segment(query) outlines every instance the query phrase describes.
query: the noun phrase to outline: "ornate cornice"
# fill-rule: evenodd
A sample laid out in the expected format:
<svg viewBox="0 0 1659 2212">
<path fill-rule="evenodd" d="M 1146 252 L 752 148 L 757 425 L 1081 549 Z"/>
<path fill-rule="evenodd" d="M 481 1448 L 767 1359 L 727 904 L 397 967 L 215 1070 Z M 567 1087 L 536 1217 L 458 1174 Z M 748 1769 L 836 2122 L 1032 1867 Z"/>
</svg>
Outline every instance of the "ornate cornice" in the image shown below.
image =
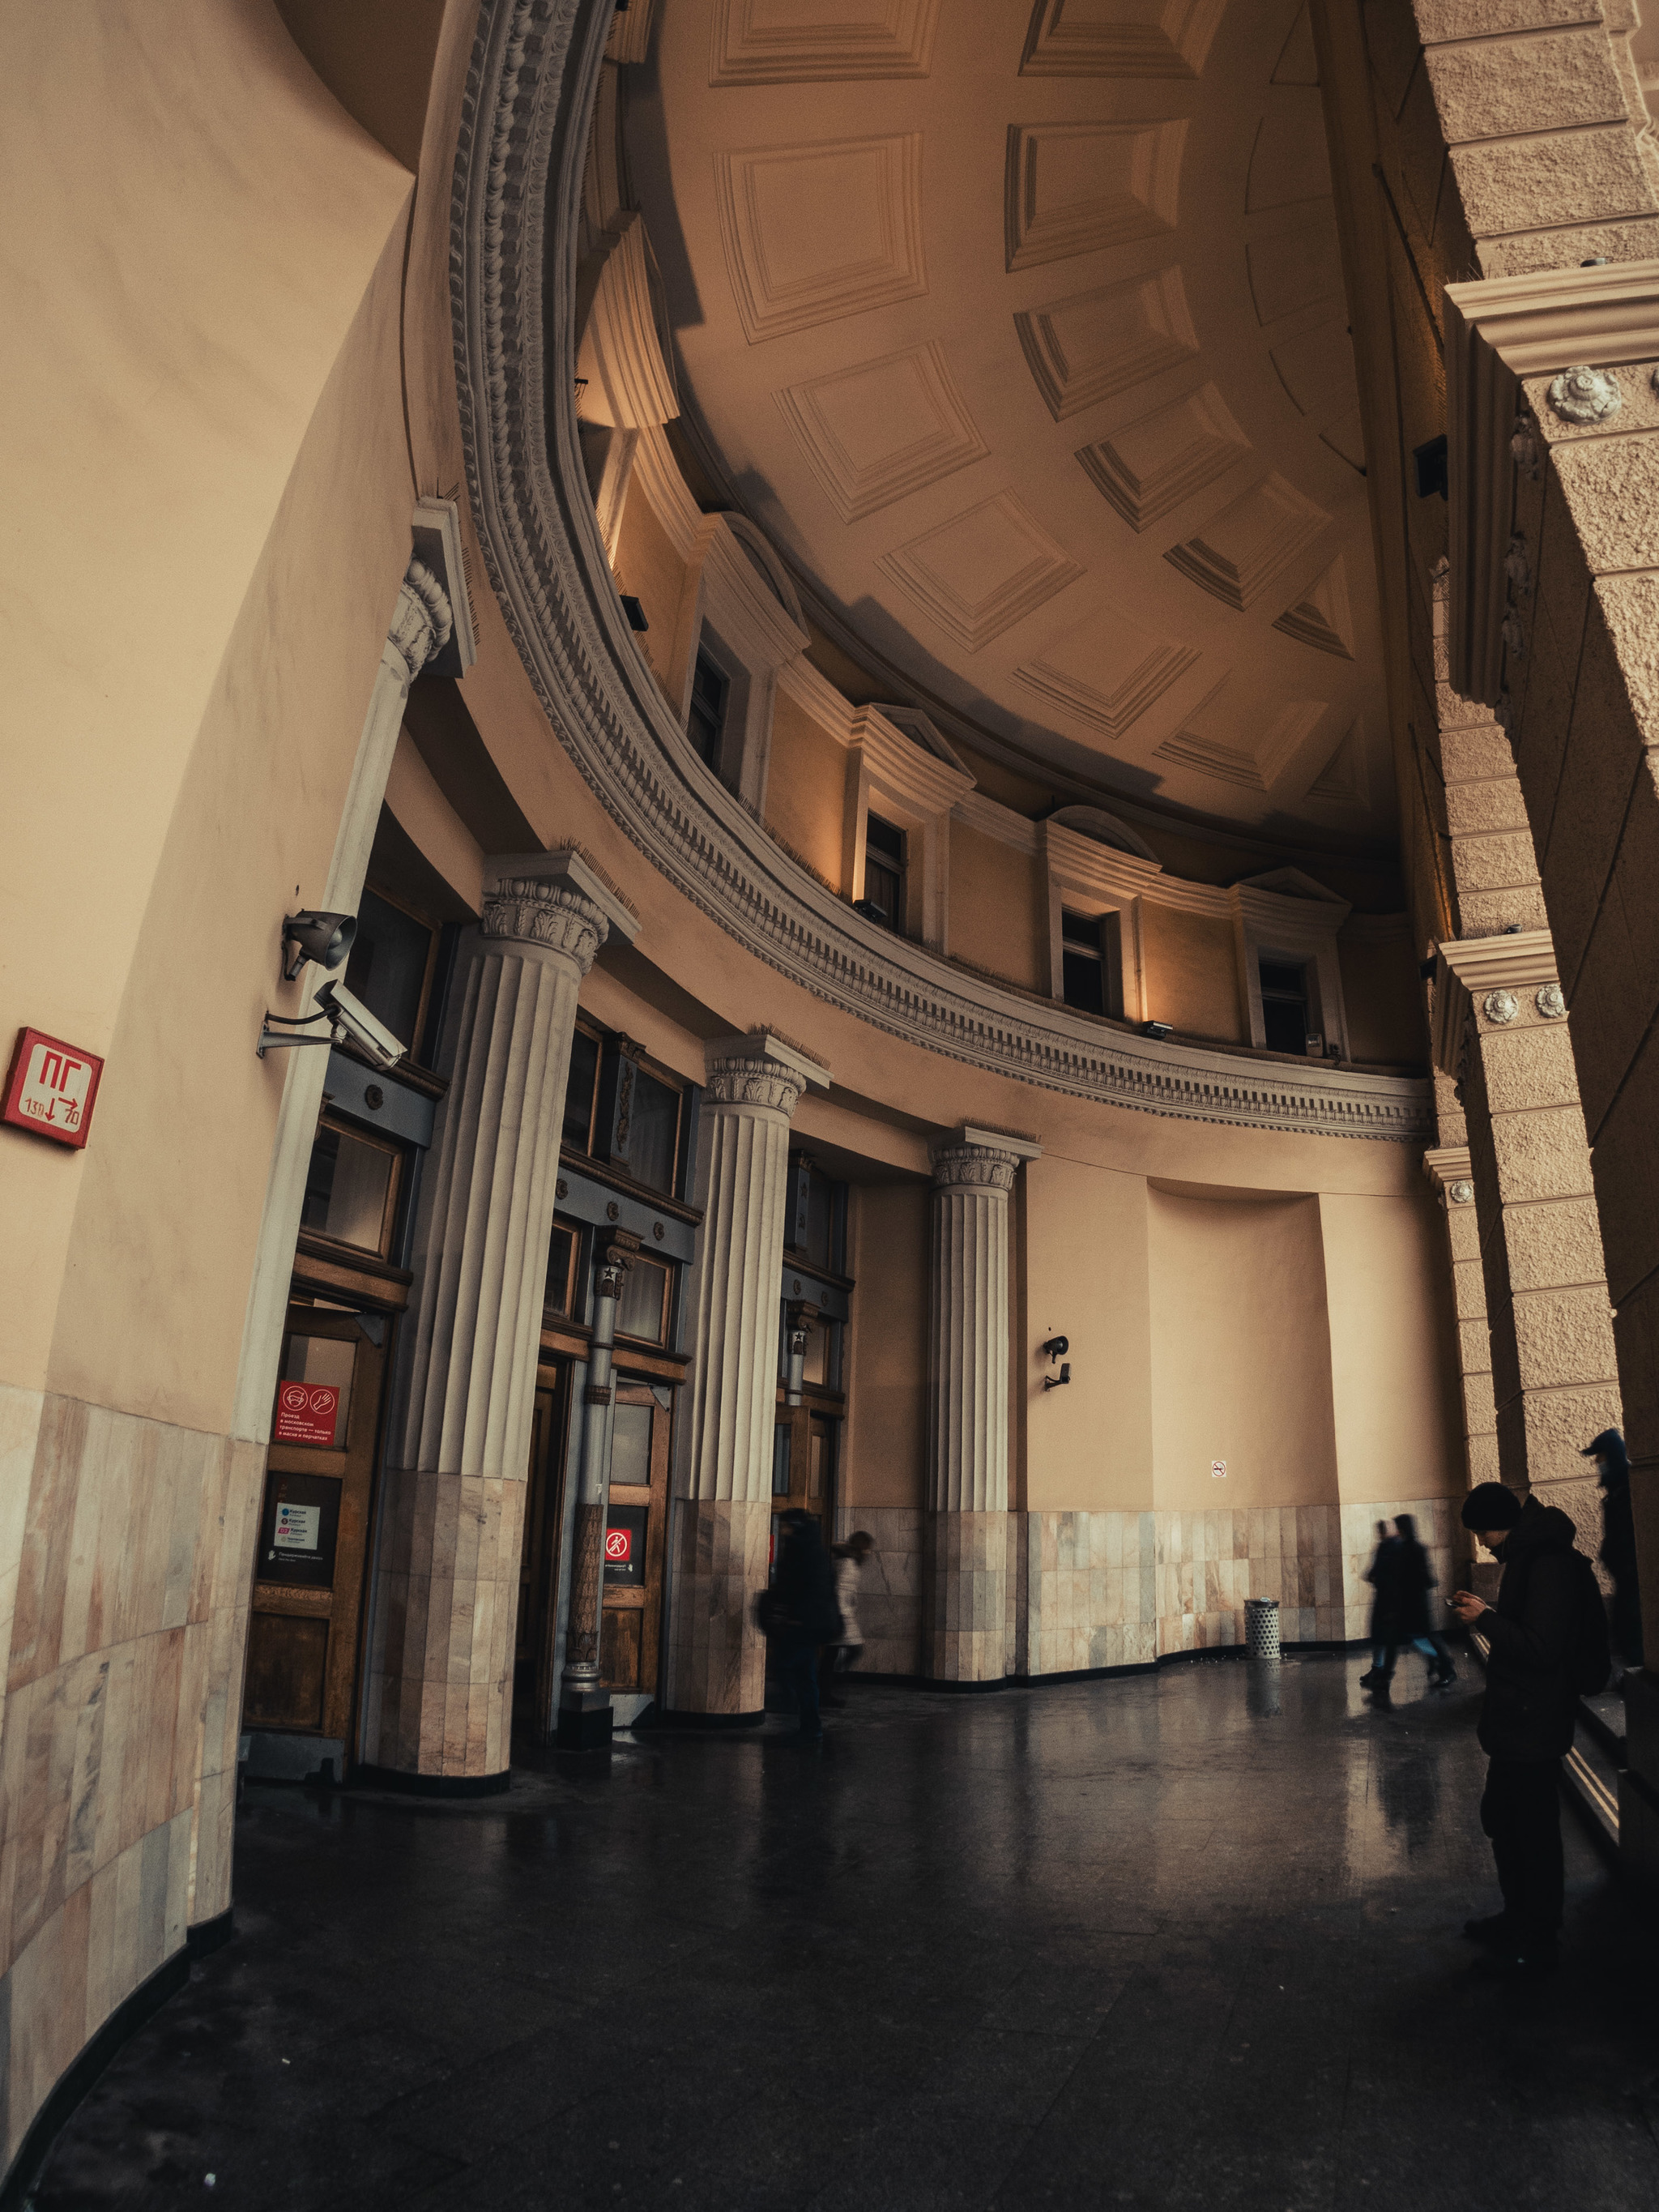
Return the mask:
<svg viewBox="0 0 1659 2212">
<path fill-rule="evenodd" d="M 452 199 L 452 293 L 459 399 L 473 516 L 501 612 L 551 725 L 608 813 L 675 889 L 751 953 L 817 997 L 902 1040 L 1023 1083 L 1164 1115 L 1286 1131 L 1420 1141 L 1433 1131 L 1427 1083 L 1347 1073 L 1294 1070 L 1129 1036 L 965 976 L 937 957 L 866 921 L 787 855 L 696 757 L 629 631 L 608 571 L 578 447 L 574 407 L 574 255 L 586 142 L 608 17 L 573 0 L 484 0 L 465 93 Z"/>
</svg>

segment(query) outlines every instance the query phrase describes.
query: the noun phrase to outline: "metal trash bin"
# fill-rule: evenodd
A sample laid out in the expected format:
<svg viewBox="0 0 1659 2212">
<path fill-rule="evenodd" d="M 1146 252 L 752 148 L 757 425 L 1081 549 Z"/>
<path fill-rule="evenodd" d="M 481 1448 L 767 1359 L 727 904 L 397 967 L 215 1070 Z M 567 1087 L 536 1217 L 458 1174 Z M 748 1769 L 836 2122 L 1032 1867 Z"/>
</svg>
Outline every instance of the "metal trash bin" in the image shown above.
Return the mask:
<svg viewBox="0 0 1659 2212">
<path fill-rule="evenodd" d="M 1279 1630 L 1279 1601 L 1275 1598 L 1247 1598 L 1244 1607 L 1246 1631 L 1250 1657 L 1278 1661 L 1281 1656 Z"/>
</svg>

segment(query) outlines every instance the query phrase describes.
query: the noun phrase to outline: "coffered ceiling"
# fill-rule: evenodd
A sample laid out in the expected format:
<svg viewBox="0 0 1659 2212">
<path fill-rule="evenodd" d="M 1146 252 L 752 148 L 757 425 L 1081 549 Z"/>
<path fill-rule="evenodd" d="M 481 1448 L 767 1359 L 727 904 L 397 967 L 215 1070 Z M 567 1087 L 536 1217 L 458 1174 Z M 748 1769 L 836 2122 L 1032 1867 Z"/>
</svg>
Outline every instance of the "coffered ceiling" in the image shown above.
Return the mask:
<svg viewBox="0 0 1659 2212">
<path fill-rule="evenodd" d="M 924 694 L 1019 752 L 1103 788 L 1257 827 L 1386 837 L 1394 820 L 1364 459 L 1312 40 L 1301 0 L 660 0 L 651 63 L 629 89 L 628 162 L 664 279 L 685 400 L 735 492 L 838 620 Z"/>
</svg>

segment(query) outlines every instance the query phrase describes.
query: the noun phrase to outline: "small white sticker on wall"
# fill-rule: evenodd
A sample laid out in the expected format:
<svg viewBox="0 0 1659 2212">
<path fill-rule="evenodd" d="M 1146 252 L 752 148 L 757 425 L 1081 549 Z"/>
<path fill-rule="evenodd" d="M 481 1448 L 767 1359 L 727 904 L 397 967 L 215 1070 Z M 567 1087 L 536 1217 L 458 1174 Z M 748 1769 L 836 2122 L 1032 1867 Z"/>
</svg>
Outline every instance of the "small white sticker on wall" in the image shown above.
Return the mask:
<svg viewBox="0 0 1659 2212">
<path fill-rule="evenodd" d="M 1224 1460 L 1213 1460 L 1211 1464 L 1211 1473 L 1212 1480 L 1225 1480 L 1227 1475 L 1227 1462 Z"/>
</svg>

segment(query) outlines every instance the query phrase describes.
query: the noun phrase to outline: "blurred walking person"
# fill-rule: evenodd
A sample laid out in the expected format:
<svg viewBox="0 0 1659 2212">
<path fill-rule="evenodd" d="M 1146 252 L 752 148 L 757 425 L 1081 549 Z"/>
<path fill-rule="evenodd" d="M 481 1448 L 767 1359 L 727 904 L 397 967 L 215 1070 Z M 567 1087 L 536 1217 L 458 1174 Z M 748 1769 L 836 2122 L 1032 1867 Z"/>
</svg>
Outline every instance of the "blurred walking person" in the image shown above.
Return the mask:
<svg viewBox="0 0 1659 2212">
<path fill-rule="evenodd" d="M 839 1641 L 841 1627 L 830 1559 L 824 1547 L 817 1518 L 803 1508 L 791 1508 L 781 1516 L 783 1540 L 771 1589 L 766 1626 L 776 1651 L 779 1671 L 793 1692 L 802 1737 L 815 1741 L 822 1738 L 818 1683 L 818 1662 L 821 1647 Z"/>
<path fill-rule="evenodd" d="M 1582 1455 L 1594 1460 L 1602 1492 L 1603 1540 L 1597 1555 L 1613 1583 L 1609 1623 L 1612 1652 L 1629 1668 L 1643 1666 L 1642 1624 L 1627 1449 L 1620 1431 L 1610 1429 L 1599 1434 Z"/>
<path fill-rule="evenodd" d="M 1430 1624 L 1429 1594 L 1436 1581 L 1425 1547 L 1417 1540 L 1413 1516 L 1401 1514 L 1395 1521 L 1395 1541 L 1380 1547 L 1372 1570 L 1376 1592 L 1372 1634 L 1383 1656 L 1370 1680 L 1374 1705 L 1382 1709 L 1389 1705 L 1397 1653 L 1401 1645 L 1412 1645 L 1431 1661 L 1430 1688 L 1449 1688 L 1457 1679 L 1448 1647 Z"/>
<path fill-rule="evenodd" d="M 1385 1552 L 1396 1542 L 1387 1521 L 1380 1521 L 1375 1524 L 1377 1543 L 1371 1564 L 1363 1578 L 1374 1589 L 1370 1622 L 1370 1636 L 1371 1646 L 1371 1667 L 1361 1678 L 1362 1686 L 1370 1687 L 1382 1680 L 1385 1656 L 1385 1648 L 1382 1631 L 1381 1608 L 1382 1602 L 1382 1583 L 1377 1572 Z"/>
<path fill-rule="evenodd" d="M 861 1657 L 864 1640 L 856 1607 L 861 1572 L 865 1562 L 875 1548 L 873 1537 L 860 1529 L 831 1549 L 835 1594 L 842 1623 L 838 1640 L 825 1648 L 820 1680 L 822 1704 L 832 1707 L 842 1706 L 846 1700 L 825 1687 L 823 1678 L 850 1671 Z"/>
</svg>

